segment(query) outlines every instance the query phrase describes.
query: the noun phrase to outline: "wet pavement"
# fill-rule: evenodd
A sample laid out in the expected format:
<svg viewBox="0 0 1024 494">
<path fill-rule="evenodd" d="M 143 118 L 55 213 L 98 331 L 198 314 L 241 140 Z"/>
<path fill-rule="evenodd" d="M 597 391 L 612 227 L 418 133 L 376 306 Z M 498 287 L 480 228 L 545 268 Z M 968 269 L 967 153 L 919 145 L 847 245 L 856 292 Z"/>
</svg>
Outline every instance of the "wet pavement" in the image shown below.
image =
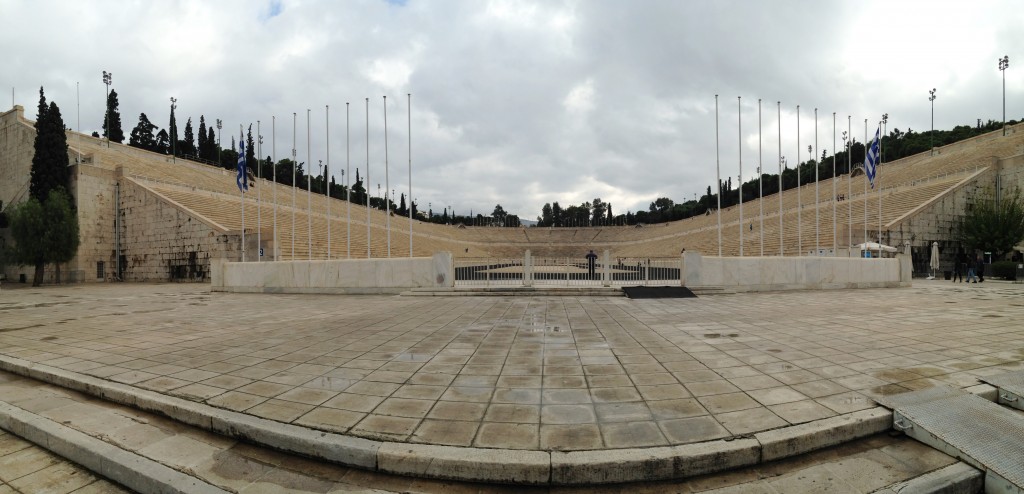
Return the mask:
<svg viewBox="0 0 1024 494">
<path fill-rule="evenodd" d="M 552 451 L 639 448 L 726 439 L 874 407 L 873 397 L 941 384 L 963 387 L 978 384 L 978 377 L 1024 368 L 1024 286 L 990 281 L 970 285 L 918 280 L 912 288 L 783 292 L 706 296 L 694 299 L 631 300 L 619 297 L 428 297 L 237 294 L 210 293 L 207 284 L 100 284 L 35 288 L 5 285 L 0 292 L 0 354 L 281 422 L 377 440 L 473 447 Z"/>
<path fill-rule="evenodd" d="M 7 403 L 67 428 L 99 439 L 192 476 L 227 492 L 360 493 L 402 492 L 436 494 L 485 493 L 602 493 L 606 494 L 728 492 L 798 493 L 803 492 L 865 493 L 953 464 L 957 460 L 905 437 L 881 434 L 794 458 L 717 474 L 675 481 L 647 482 L 599 486 L 557 487 L 512 486 L 424 479 L 364 471 L 307 459 L 234 440 L 188 426 L 160 416 L 99 400 L 70 390 L 0 371 L 0 403 Z M 113 494 L 130 492 L 17 436 L 0 431 L 0 493 L 38 493 Z"/>
</svg>

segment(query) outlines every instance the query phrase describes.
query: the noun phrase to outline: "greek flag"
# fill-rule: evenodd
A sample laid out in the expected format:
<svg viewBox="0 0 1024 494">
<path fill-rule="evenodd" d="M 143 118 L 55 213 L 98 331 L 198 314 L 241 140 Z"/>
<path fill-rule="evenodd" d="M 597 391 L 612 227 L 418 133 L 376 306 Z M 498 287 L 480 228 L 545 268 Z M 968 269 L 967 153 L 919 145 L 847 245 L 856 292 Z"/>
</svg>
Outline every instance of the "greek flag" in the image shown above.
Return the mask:
<svg viewBox="0 0 1024 494">
<path fill-rule="evenodd" d="M 879 160 L 880 148 L 879 139 L 880 129 L 876 129 L 876 133 L 865 158 L 864 168 L 872 189 L 874 186 L 874 182 L 876 174 L 876 167 Z"/>
<path fill-rule="evenodd" d="M 239 189 L 243 193 L 248 190 L 248 183 L 247 168 L 245 156 L 245 144 L 244 139 L 240 139 L 240 146 L 237 163 L 237 172 L 236 183 Z"/>
</svg>

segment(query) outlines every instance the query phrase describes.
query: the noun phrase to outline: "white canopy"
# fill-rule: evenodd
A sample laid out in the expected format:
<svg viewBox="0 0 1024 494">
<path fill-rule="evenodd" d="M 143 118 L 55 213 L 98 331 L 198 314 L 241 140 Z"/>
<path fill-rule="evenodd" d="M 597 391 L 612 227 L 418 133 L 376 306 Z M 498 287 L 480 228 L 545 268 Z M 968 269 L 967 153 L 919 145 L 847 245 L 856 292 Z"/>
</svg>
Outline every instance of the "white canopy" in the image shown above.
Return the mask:
<svg viewBox="0 0 1024 494">
<path fill-rule="evenodd" d="M 894 247 L 885 245 L 875 242 L 868 242 L 864 243 L 858 244 L 854 247 L 861 250 L 878 251 L 895 253 L 899 250 Z"/>
</svg>

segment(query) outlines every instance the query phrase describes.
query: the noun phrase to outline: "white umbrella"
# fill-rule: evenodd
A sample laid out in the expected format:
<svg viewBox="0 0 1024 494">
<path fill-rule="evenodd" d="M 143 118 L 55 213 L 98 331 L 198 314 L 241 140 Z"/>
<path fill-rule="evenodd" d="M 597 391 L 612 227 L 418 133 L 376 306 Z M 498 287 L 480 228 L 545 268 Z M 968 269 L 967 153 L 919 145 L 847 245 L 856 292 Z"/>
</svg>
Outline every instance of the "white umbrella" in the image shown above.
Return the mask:
<svg viewBox="0 0 1024 494">
<path fill-rule="evenodd" d="M 931 250 L 931 256 L 929 265 L 932 271 L 933 271 L 932 276 L 928 277 L 928 279 L 935 279 L 935 273 L 939 268 L 939 246 L 937 242 L 933 242 Z"/>
</svg>

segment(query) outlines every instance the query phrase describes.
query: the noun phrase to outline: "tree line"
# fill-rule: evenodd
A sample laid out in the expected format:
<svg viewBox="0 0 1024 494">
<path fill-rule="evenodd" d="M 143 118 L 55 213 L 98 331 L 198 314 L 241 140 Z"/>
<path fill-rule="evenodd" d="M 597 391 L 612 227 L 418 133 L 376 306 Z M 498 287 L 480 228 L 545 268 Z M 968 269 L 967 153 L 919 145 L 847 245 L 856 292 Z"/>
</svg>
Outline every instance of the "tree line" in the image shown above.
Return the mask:
<svg viewBox="0 0 1024 494">
<path fill-rule="evenodd" d="M 718 193 L 709 185 L 701 197 L 677 202 L 667 197 L 661 197 L 650 203 L 647 209 L 613 216 L 611 206 L 597 198 L 590 202 L 564 207 L 557 202 L 544 204 L 537 219 L 538 226 L 560 227 L 652 224 L 679 220 L 714 212 L 718 206 Z M 950 144 L 1000 129 L 1003 124 L 993 120 L 983 123 L 979 119 L 975 126 L 959 125 L 950 130 L 918 132 L 908 128 L 905 132 L 895 128 L 880 138 L 883 161 L 889 162 L 926 151 L 932 147 Z M 781 191 L 815 183 L 816 172 L 819 182 L 851 173 L 862 173 L 866 147 L 854 138 L 839 152 L 830 157 L 824 151 L 820 159 L 807 159 L 794 167 L 784 166 L 782 173 Z M 781 192 L 779 174 L 764 173 L 737 186 L 730 178 L 721 181 L 721 208 L 737 205 L 740 201 L 749 202 Z M 1006 123 L 1013 126 L 1018 121 L 1010 120 Z"/>
</svg>

